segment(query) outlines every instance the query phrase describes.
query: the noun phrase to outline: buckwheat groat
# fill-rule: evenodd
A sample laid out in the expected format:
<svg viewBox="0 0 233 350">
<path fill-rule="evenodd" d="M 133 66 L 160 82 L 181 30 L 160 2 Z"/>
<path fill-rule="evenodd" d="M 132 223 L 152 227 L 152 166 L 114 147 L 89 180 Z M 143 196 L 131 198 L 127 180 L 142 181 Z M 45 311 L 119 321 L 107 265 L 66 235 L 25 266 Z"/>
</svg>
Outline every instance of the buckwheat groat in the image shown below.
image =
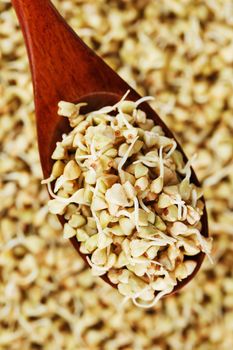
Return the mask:
<svg viewBox="0 0 233 350">
<path fill-rule="evenodd" d="M 68 117 L 72 131 L 58 142 L 52 156 L 55 161 L 50 177 L 42 182 L 48 184 L 49 192 L 53 199 L 48 203 L 51 213 L 63 215 L 67 221 L 64 226 L 64 238 L 70 238 L 75 236 L 80 243 L 80 251 L 86 255 L 94 275 L 107 275 L 112 283 L 116 284 L 120 293 L 125 296 L 125 300 L 131 298 L 136 305 L 143 307 L 153 306 L 162 296 L 171 292 L 179 281 L 183 280 L 193 272 L 196 266 L 195 259 L 189 258 L 203 251 L 209 256 L 212 240 L 201 236 L 201 217 L 203 213 L 203 204 L 200 198 L 202 191 L 190 182 L 190 163 L 185 164 L 182 155 L 176 148 L 176 141 L 166 136 L 161 127 L 156 125 L 140 108 L 141 102 L 152 99 L 146 96 L 135 102 L 127 100 L 128 91 L 118 103 L 84 115 L 79 111 L 85 103 L 75 105 L 61 100 L 58 113 L 64 117 Z M 53 190 L 50 183 L 54 184 Z"/>
</svg>

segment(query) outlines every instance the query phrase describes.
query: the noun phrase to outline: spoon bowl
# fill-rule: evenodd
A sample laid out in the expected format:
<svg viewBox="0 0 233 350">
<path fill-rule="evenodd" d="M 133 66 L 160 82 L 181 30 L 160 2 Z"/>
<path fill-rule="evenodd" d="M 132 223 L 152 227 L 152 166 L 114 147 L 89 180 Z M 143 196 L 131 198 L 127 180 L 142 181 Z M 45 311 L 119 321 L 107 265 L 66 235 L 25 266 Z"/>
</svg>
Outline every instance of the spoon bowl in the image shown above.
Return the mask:
<svg viewBox="0 0 233 350">
<path fill-rule="evenodd" d="M 137 101 L 141 96 L 121 78 L 99 57 L 89 48 L 82 41 L 68 25 L 49 0 L 11 0 L 17 15 L 22 29 L 28 53 L 32 75 L 34 93 L 39 153 L 44 176 L 46 179 L 50 175 L 53 163 L 51 156 L 55 148 L 56 142 L 61 140 L 63 134 L 69 132 L 70 128 L 67 118 L 61 118 L 57 113 L 57 105 L 60 100 L 78 103 L 87 101 L 87 106 L 81 107 L 81 113 L 85 114 L 108 105 L 112 105 L 119 101 L 126 92 L 130 90 L 127 100 Z M 161 126 L 167 136 L 175 139 L 171 132 L 148 103 L 144 102 L 139 106 L 156 124 Z M 177 284 L 171 294 L 177 291 L 189 282 L 197 273 L 203 261 L 205 254 L 201 252 L 191 259 L 196 259 L 197 266 L 191 275 Z M 204 213 L 202 217 L 202 228 L 201 235 L 208 237 L 208 227 L 206 210 L 204 206 Z M 70 239 L 72 244 L 86 262 L 86 256 L 79 251 L 79 244 L 75 238 Z M 198 179 L 192 169 L 191 181 L 199 187 Z M 185 162 L 187 158 L 177 141 L 177 148 L 183 155 Z M 115 287 L 110 281 L 106 275 L 101 277 L 111 285 Z M 63 217 L 58 217 L 63 225 L 65 221 Z"/>
<path fill-rule="evenodd" d="M 117 94 L 105 92 L 99 92 L 95 93 L 86 95 L 75 101 L 75 103 L 79 103 L 84 102 L 88 105 L 80 107 L 80 113 L 85 114 L 109 105 L 113 105 L 119 101 L 123 97 Z M 62 118 L 58 121 L 52 140 L 50 147 L 50 154 L 52 154 L 55 148 L 56 142 L 62 140 L 62 134 L 67 133 L 72 130 L 70 126 L 67 118 Z M 166 126 L 160 118 L 158 121 L 158 117 L 156 113 L 150 106 L 146 101 L 140 105 L 140 109 L 144 111 L 150 119 L 153 119 L 156 123 L 162 127 L 166 134 L 166 135 L 175 139 L 170 130 Z M 170 294 L 173 294 L 187 284 L 196 274 L 199 270 L 205 256 L 204 252 L 201 252 L 194 257 L 190 257 L 198 263 L 192 274 L 178 283 Z M 204 209 L 204 213 L 202 217 L 202 230 L 201 234 L 206 237 L 208 236 L 208 230 L 207 217 L 205 207 Z M 75 236 L 69 240 L 78 252 L 85 262 L 88 264 L 86 257 L 86 255 L 81 253 L 79 249 L 80 245 Z M 192 168 L 191 180 L 194 184 L 198 186 L 200 185 L 194 172 Z M 185 161 L 187 163 L 187 158 L 180 145 L 176 140 L 177 144 L 177 148 L 182 154 Z M 105 281 L 114 287 L 116 287 L 109 279 L 106 274 L 105 276 L 101 276 Z M 50 169 L 48 174 L 46 174 L 46 177 L 49 177 L 54 162 L 50 157 Z M 59 215 L 59 219 L 62 225 L 64 225 L 65 221 L 63 217 Z M 131 98 L 132 101 L 136 101 L 138 98 Z"/>
</svg>

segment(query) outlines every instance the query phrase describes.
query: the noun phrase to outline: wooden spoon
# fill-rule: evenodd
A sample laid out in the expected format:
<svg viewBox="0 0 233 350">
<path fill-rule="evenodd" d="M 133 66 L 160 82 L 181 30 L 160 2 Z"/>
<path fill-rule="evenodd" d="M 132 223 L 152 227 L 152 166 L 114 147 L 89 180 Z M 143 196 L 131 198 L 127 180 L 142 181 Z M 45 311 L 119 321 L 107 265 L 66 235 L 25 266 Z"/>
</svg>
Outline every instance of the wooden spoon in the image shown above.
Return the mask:
<svg viewBox="0 0 233 350">
<path fill-rule="evenodd" d="M 45 178 L 49 177 L 53 163 L 51 157 L 56 141 L 61 140 L 61 135 L 70 129 L 66 118 L 62 118 L 57 115 L 58 102 L 62 100 L 73 102 L 88 102 L 88 106 L 82 110 L 83 113 L 115 103 L 130 89 L 129 99 L 136 100 L 141 97 L 123 80 L 99 57 L 89 48 L 83 42 L 68 25 L 49 0 L 12 0 L 13 4 L 21 26 L 27 48 L 31 69 L 34 91 L 37 131 L 40 157 L 43 173 Z M 162 121 L 157 114 L 146 102 L 139 107 L 144 110 L 150 118 L 154 119 L 155 123 L 161 126 L 168 137 L 174 137 L 171 132 Z M 178 283 L 173 292 L 177 291 L 186 284 L 195 276 L 201 265 L 205 255 L 202 251 L 195 258 L 197 265 L 194 271 L 189 277 Z M 208 237 L 208 229 L 206 208 L 202 217 L 202 235 Z M 79 253 L 79 245 L 76 238 L 71 238 L 72 244 Z M 196 176 L 192 169 L 191 181 L 199 186 Z M 186 157 L 178 143 L 178 148 L 182 153 L 186 162 Z M 112 285 L 106 274 L 103 279 Z M 86 261 L 85 255 L 81 254 L 82 258 Z M 64 223 L 63 218 L 59 219 Z"/>
</svg>

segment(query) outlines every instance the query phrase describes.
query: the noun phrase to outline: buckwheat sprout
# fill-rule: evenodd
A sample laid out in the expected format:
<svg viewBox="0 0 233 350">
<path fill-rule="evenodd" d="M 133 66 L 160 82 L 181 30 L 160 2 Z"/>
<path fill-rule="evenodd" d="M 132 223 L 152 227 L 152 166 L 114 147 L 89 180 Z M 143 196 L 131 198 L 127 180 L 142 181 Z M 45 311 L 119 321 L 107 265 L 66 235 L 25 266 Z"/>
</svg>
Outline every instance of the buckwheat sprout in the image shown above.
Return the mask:
<svg viewBox="0 0 233 350">
<path fill-rule="evenodd" d="M 115 117 L 114 120 L 110 122 L 110 124 L 111 128 L 115 131 L 118 130 L 119 126 L 117 124 L 116 126 L 114 122 L 116 119 Z"/>
<path fill-rule="evenodd" d="M 100 223 L 98 216 L 97 216 L 95 211 L 91 208 L 91 211 L 94 218 L 95 219 L 98 231 L 99 234 L 104 235 L 101 224 Z"/>
<path fill-rule="evenodd" d="M 122 182 L 122 177 L 124 180 L 124 174 L 122 174 L 122 168 L 125 163 L 126 162 L 128 157 L 134 146 L 134 145 L 138 139 L 140 137 L 136 137 L 132 142 L 131 144 L 128 148 L 125 154 L 120 161 L 118 167 L 118 172 Z"/>
<path fill-rule="evenodd" d="M 92 113 L 96 115 L 101 114 L 107 114 L 117 109 L 117 108 L 126 98 L 130 92 L 130 90 L 127 90 L 127 91 L 123 96 L 120 101 L 115 104 L 116 105 L 111 106 L 107 106 L 100 109 L 92 112 Z"/>
<path fill-rule="evenodd" d="M 92 113 L 93 115 L 106 114 L 111 112 L 115 110 L 116 108 L 115 104 L 114 106 L 108 106 L 104 107 L 99 110 L 93 111 Z"/>
<path fill-rule="evenodd" d="M 51 184 L 52 183 L 48 183 L 47 185 L 48 191 L 51 197 L 55 199 L 60 202 L 67 203 L 67 204 L 70 203 L 71 198 L 72 196 L 69 198 L 64 198 L 57 195 L 54 195 L 56 194 L 52 191 Z"/>
<path fill-rule="evenodd" d="M 124 101 L 125 101 L 126 97 L 129 95 L 130 91 L 130 89 L 126 91 L 126 92 L 120 100 L 120 101 L 115 104 L 116 108 Z"/>
<path fill-rule="evenodd" d="M 148 166 L 153 166 L 153 167 L 157 165 L 159 162 L 159 157 L 157 156 L 153 156 L 153 157 L 147 154 L 142 156 L 143 155 L 138 156 L 138 159 L 132 163 L 135 164 L 139 163 L 143 161 L 148 161 L 146 162 L 153 164 Z"/>
<path fill-rule="evenodd" d="M 149 279 L 149 283 L 151 283 L 153 280 L 153 274 L 150 274 L 147 270 L 145 274 L 148 278 Z"/>
<path fill-rule="evenodd" d="M 171 200 L 173 204 L 177 205 L 178 211 L 178 220 L 180 220 L 186 218 L 187 214 L 187 208 L 185 204 L 185 201 L 183 201 L 180 195 L 181 194 L 176 194 L 174 199 L 172 198 Z"/>
<path fill-rule="evenodd" d="M 90 204 L 84 201 L 81 201 L 78 200 L 79 194 L 80 193 L 82 189 L 77 190 L 71 197 L 67 198 L 61 197 L 54 194 L 51 187 L 51 183 L 48 183 L 47 185 L 48 191 L 51 197 L 58 201 L 58 202 L 63 203 L 67 205 L 73 202 L 78 204 L 80 202 L 80 204 L 84 204 L 88 206 L 90 206 Z"/>
<path fill-rule="evenodd" d="M 180 173 L 185 174 L 185 179 L 188 180 L 190 179 L 191 175 L 191 168 L 192 164 L 196 158 L 197 156 L 195 153 L 188 161 L 184 167 L 180 172 Z"/>
<path fill-rule="evenodd" d="M 86 146 L 82 143 L 80 139 L 79 138 L 75 140 L 75 143 L 78 148 L 85 152 L 87 152 L 88 151 Z"/>
<path fill-rule="evenodd" d="M 90 155 L 80 155 L 76 156 L 76 159 L 93 159 L 93 155 L 92 154 Z"/>
<path fill-rule="evenodd" d="M 154 260 L 152 260 L 151 263 L 152 264 L 159 266 L 160 266 L 161 273 L 164 274 L 165 277 L 170 277 L 169 273 L 162 264 Z"/>
<path fill-rule="evenodd" d="M 41 181 L 41 184 L 47 184 L 54 181 L 56 179 L 53 175 L 52 173 L 48 178 Z"/>
<path fill-rule="evenodd" d="M 143 97 L 139 99 L 135 102 L 135 108 L 138 108 L 139 105 L 145 102 L 154 100 L 154 97 L 150 96 L 146 96 L 144 97 Z"/>
<path fill-rule="evenodd" d="M 174 242 L 174 240 L 173 239 L 169 237 L 171 239 L 166 239 L 163 237 L 165 239 L 160 239 L 152 237 L 144 237 L 145 240 L 153 242 L 151 244 L 151 246 L 155 245 L 153 246 L 166 246 L 168 244 L 173 244 Z"/>
<path fill-rule="evenodd" d="M 177 239 L 173 237 L 169 236 L 164 233 L 160 231 L 158 234 L 159 234 L 159 236 L 163 238 L 168 244 L 172 244 L 176 243 Z"/>
<path fill-rule="evenodd" d="M 129 257 L 129 260 L 130 264 L 134 265 L 137 264 L 145 264 L 152 265 L 150 264 L 154 265 L 159 266 L 161 270 L 161 273 L 168 277 L 170 277 L 169 273 L 168 272 L 161 263 L 158 262 L 154 260 L 145 259 L 141 259 L 141 260 L 135 258 Z"/>
<path fill-rule="evenodd" d="M 97 160 L 98 156 L 97 158 L 97 154 L 95 150 L 95 147 L 94 142 L 95 144 L 94 140 L 93 140 L 90 145 L 90 150 L 92 157 L 94 161 Z"/>
<path fill-rule="evenodd" d="M 65 176 L 63 175 L 61 175 L 56 181 L 54 188 L 54 193 L 58 192 L 58 191 L 63 185 L 67 180 Z"/>
<path fill-rule="evenodd" d="M 113 145 L 109 144 L 104 147 L 98 152 L 97 153 L 97 158 L 100 158 L 102 154 L 104 154 L 107 150 L 111 148 L 112 146 Z"/>
<path fill-rule="evenodd" d="M 96 184 L 94 190 L 92 186 L 91 188 L 92 193 L 93 191 L 93 198 L 95 198 L 96 197 L 99 190 L 99 184 L 100 180 L 98 179 L 97 178 Z"/>
<path fill-rule="evenodd" d="M 140 157 L 139 159 L 133 162 L 133 164 L 135 164 L 142 163 L 148 167 L 152 167 L 152 168 L 157 166 L 158 162 L 157 160 L 149 161 L 148 161 L 146 157 Z"/>
<path fill-rule="evenodd" d="M 150 290 L 150 287 L 148 287 L 150 286 L 146 287 L 140 291 L 132 295 L 124 297 L 123 302 L 122 300 L 122 305 L 123 305 L 129 301 L 127 300 L 130 300 L 131 298 L 132 301 L 137 298 L 141 296 L 144 293 L 149 290 Z"/>
<path fill-rule="evenodd" d="M 100 115 L 99 113 L 97 114 L 95 114 L 95 112 L 91 112 L 87 114 L 88 119 L 91 118 L 93 120 L 96 116 L 97 115 L 98 115 L 99 120 L 101 117 L 104 120 L 111 122 L 115 120 L 115 117 L 111 116 L 107 114 L 101 113 Z"/>
<path fill-rule="evenodd" d="M 139 264 L 150 264 L 150 260 L 148 259 L 140 259 L 142 260 L 135 258 L 133 258 L 129 256 L 128 258 L 131 265 L 132 263 L 132 265 Z"/>
<path fill-rule="evenodd" d="M 193 189 L 191 193 L 192 203 L 192 207 L 195 208 L 197 203 L 197 193 L 196 189 Z"/>
<path fill-rule="evenodd" d="M 98 272 L 98 270 L 101 274 L 105 274 L 108 270 L 108 268 L 96 265 L 92 263 L 88 255 L 87 257 L 86 255 L 86 259 L 89 265 Z"/>
<path fill-rule="evenodd" d="M 69 199 L 68 198 L 64 198 L 57 195 L 53 192 L 50 181 L 47 185 L 48 191 L 51 197 L 57 200 L 65 203 L 69 203 Z"/>
<path fill-rule="evenodd" d="M 162 291 L 161 291 L 157 294 L 152 302 L 148 304 L 138 303 L 136 299 L 139 297 L 137 297 L 132 299 L 134 304 L 138 307 L 145 308 L 151 308 L 155 306 L 159 301 L 162 297 L 172 292 L 172 291 L 174 287 L 172 286 L 173 287 L 168 287 L 168 288 Z M 141 295 L 144 293 L 139 294 Z"/>
<path fill-rule="evenodd" d="M 142 209 L 146 211 L 147 213 L 151 213 L 152 212 L 144 203 L 142 199 L 142 198 L 137 199 L 139 200 L 139 203 Z"/>
<path fill-rule="evenodd" d="M 127 217 L 130 219 L 131 219 L 132 215 L 126 210 L 119 210 L 116 215 L 118 217 L 122 216 Z"/>
<path fill-rule="evenodd" d="M 139 203 L 137 197 L 135 196 L 133 200 L 134 202 L 134 215 L 136 228 L 139 233 L 140 228 L 139 227 Z"/>
<path fill-rule="evenodd" d="M 93 216 L 96 222 L 96 227 L 97 225 L 98 232 L 100 235 L 104 235 L 104 233 L 102 227 L 100 223 L 100 221 L 95 211 L 92 206 L 91 204 L 90 208 Z M 99 185 L 99 180 L 97 180 L 96 185 L 94 189 L 91 186 L 91 190 L 93 193 L 93 198 L 95 198 L 97 194 Z"/>
<path fill-rule="evenodd" d="M 132 125 L 128 122 L 124 115 L 124 114 L 120 108 L 119 106 L 118 108 L 119 114 L 124 124 L 125 124 L 128 129 L 132 129 Z"/>
<path fill-rule="evenodd" d="M 97 153 L 94 147 L 94 143 L 93 141 L 90 145 L 91 154 L 89 155 L 81 155 L 74 157 L 77 159 L 93 159 L 93 161 L 95 161 L 100 158 L 100 156 L 108 150 L 111 146 L 112 145 L 107 145 L 104 147 L 98 152 Z"/>
<path fill-rule="evenodd" d="M 159 161 L 160 173 L 160 177 L 163 178 L 164 176 L 164 169 L 163 156 L 162 154 L 163 150 L 163 146 L 161 146 L 159 150 Z"/>
<path fill-rule="evenodd" d="M 175 150 L 177 146 L 177 145 L 176 141 L 172 139 L 172 146 L 168 153 L 166 154 L 165 159 L 169 158 L 173 153 Z"/>
<path fill-rule="evenodd" d="M 198 229 L 192 228 L 187 231 L 191 234 L 195 234 L 196 235 L 199 242 L 204 252 L 208 258 L 211 264 L 213 264 L 213 260 L 210 254 L 209 249 L 205 240 Z"/>
</svg>

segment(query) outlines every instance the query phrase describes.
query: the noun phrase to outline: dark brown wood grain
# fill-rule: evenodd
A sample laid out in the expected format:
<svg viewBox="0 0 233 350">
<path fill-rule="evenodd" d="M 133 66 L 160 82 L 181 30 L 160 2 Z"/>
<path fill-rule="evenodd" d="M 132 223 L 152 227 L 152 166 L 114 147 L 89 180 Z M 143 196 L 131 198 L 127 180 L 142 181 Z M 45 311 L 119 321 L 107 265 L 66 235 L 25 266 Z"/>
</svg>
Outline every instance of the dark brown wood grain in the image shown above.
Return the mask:
<svg viewBox="0 0 233 350">
<path fill-rule="evenodd" d="M 66 118 L 62 118 L 57 115 L 57 105 L 60 100 L 64 100 L 72 102 L 88 101 L 88 110 L 117 102 L 128 89 L 130 89 L 129 99 L 135 100 L 141 97 L 123 80 L 99 57 L 89 48 L 83 42 L 68 25 L 49 0 L 11 0 L 18 17 L 23 33 L 29 58 L 33 82 L 38 141 L 41 164 L 45 178 L 49 176 L 52 165 L 51 155 L 55 147 L 55 143 L 60 139 L 62 134 L 69 130 Z M 141 107 L 149 117 L 154 119 L 156 123 L 162 126 L 166 134 L 170 137 L 174 137 L 171 132 L 162 121 L 157 114 L 148 104 L 144 103 Z M 178 290 L 186 284 L 195 276 L 201 265 L 205 255 L 201 253 L 194 257 L 198 263 L 192 275 L 178 284 L 174 291 Z M 204 208 L 204 214 L 202 218 L 202 234 L 208 237 L 208 228 L 206 211 Z M 199 185 L 196 175 L 192 170 L 192 180 L 195 184 Z M 79 251 L 78 243 L 74 237 L 71 241 L 74 247 Z M 181 148 L 178 143 L 178 148 L 183 154 L 185 159 L 187 159 Z M 104 280 L 111 284 L 105 275 Z M 85 261 L 85 257 L 81 254 Z"/>
</svg>

